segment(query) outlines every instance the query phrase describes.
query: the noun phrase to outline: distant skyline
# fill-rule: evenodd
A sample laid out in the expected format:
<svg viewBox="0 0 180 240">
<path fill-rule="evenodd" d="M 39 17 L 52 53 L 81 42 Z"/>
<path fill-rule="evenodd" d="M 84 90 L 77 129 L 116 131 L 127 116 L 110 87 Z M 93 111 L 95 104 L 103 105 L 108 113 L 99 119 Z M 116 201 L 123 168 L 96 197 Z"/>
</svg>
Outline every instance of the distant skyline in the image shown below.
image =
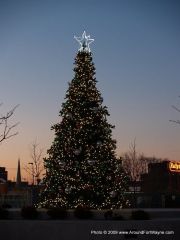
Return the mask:
<svg viewBox="0 0 180 240">
<path fill-rule="evenodd" d="M 60 120 L 58 116 L 69 84 L 74 75 L 73 64 L 79 46 L 73 35 L 81 36 L 84 30 L 96 41 L 90 45 L 96 69 L 97 87 L 101 92 L 104 100 L 103 104 L 107 106 L 110 114 L 109 122 L 116 126 L 112 135 L 117 141 L 117 154 L 119 155 L 128 150 L 131 142 L 136 138 L 137 150 L 145 155 L 174 160 L 180 160 L 180 125 L 172 124 L 169 119 L 180 120 L 180 114 L 170 106 L 174 105 L 180 107 L 180 52 L 180 2 L 175 0 L 138 0 L 84 1 L 80 0 L 74 1 L 41 0 L 37 1 L 19 0 L 0 0 L 0 102 L 4 103 L 0 108 L 0 113 L 4 113 L 19 103 L 11 122 L 21 122 L 17 127 L 19 134 L 0 145 L 0 166 L 6 167 L 9 172 L 9 178 L 15 178 L 18 159 L 21 158 L 21 167 L 30 161 L 30 145 L 36 139 L 45 153 L 52 143 L 54 136 L 54 132 L 50 130 L 51 126 Z M 26 178 L 26 174 L 22 170 L 22 178 Z"/>
</svg>

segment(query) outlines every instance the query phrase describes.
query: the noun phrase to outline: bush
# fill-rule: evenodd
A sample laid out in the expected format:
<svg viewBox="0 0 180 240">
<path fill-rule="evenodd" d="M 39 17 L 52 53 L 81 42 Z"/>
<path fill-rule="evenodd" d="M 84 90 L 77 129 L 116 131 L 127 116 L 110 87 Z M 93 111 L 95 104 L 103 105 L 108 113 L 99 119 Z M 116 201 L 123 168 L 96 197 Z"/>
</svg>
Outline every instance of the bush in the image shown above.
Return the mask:
<svg viewBox="0 0 180 240">
<path fill-rule="evenodd" d="M 107 220 L 112 220 L 113 216 L 113 211 L 111 210 L 109 210 L 104 213 L 104 218 Z"/>
<path fill-rule="evenodd" d="M 83 219 L 91 219 L 93 216 L 93 214 L 91 210 L 85 207 L 80 207 L 82 206 L 78 207 L 74 210 L 74 215 L 76 218 Z"/>
<path fill-rule="evenodd" d="M 35 207 L 31 206 L 26 206 L 28 207 L 23 207 L 21 210 L 21 216 L 25 219 L 37 219 L 38 215 L 38 213 Z"/>
<path fill-rule="evenodd" d="M 53 209 L 49 209 L 47 212 L 47 213 L 51 218 L 52 219 L 63 219 L 67 218 L 67 210 L 62 208 L 51 208 Z"/>
<path fill-rule="evenodd" d="M 109 210 L 104 213 L 104 218 L 107 220 L 124 220 L 124 217 L 121 215 L 117 213 L 115 213 L 111 210 Z"/>
<path fill-rule="evenodd" d="M 142 210 L 136 210 L 138 211 L 133 211 L 131 215 L 131 219 L 136 220 L 149 220 L 150 218 L 149 214 L 146 212 Z"/>
<path fill-rule="evenodd" d="M 2 206 L 2 208 L 11 208 L 13 207 L 9 204 L 4 203 Z"/>
<path fill-rule="evenodd" d="M 8 219 L 9 212 L 5 209 L 4 210 L 1 206 L 0 211 L 0 219 Z"/>
<path fill-rule="evenodd" d="M 124 220 L 124 217 L 122 215 L 115 213 L 112 218 L 112 220 Z"/>
</svg>

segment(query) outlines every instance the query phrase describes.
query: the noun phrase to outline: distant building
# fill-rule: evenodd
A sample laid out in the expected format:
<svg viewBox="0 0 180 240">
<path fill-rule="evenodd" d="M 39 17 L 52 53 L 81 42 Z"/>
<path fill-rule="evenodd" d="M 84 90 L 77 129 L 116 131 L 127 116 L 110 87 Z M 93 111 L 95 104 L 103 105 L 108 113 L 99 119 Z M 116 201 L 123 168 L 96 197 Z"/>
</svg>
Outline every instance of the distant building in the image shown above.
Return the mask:
<svg viewBox="0 0 180 240">
<path fill-rule="evenodd" d="M 171 193 L 180 193 L 180 162 L 170 161 L 162 161 L 164 162 L 156 163 L 150 163 L 148 166 L 148 173 L 141 176 L 141 190 L 142 192 Z"/>
<path fill-rule="evenodd" d="M 17 174 L 16 183 L 16 187 L 19 188 L 21 187 L 21 172 L 20 163 L 20 159 L 18 159 L 18 163 Z"/>
<path fill-rule="evenodd" d="M 0 196 L 1 194 L 1 193 L 6 194 L 7 192 L 7 179 L 8 173 L 5 168 L 6 167 L 0 167 Z"/>
<path fill-rule="evenodd" d="M 148 173 L 141 176 L 141 195 L 139 198 L 140 202 L 139 206 L 144 207 L 148 207 L 155 208 L 159 207 L 166 208 L 179 208 L 180 206 L 180 162 L 172 161 L 162 161 L 164 162 L 154 163 L 150 163 L 148 166 Z"/>
<path fill-rule="evenodd" d="M 0 179 L 5 179 L 3 180 L 7 181 L 8 173 L 5 168 L 6 167 L 0 167 Z"/>
<path fill-rule="evenodd" d="M 31 191 L 25 190 L 21 190 L 23 191 L 9 191 L 5 194 L 0 194 L 0 206 L 7 206 L 13 208 L 22 208 L 24 206 L 28 206 L 32 205 L 32 196 Z"/>
<path fill-rule="evenodd" d="M 16 182 L 8 181 L 7 178 L 7 171 L 5 171 L 5 168 L 0 168 L 1 169 L 0 176 L 0 206 L 8 206 L 14 208 L 20 208 L 24 206 L 31 205 L 33 204 L 33 193 L 32 189 L 29 185 L 28 182 L 22 182 L 21 180 L 21 176 L 20 159 L 18 160 L 17 175 Z"/>
</svg>

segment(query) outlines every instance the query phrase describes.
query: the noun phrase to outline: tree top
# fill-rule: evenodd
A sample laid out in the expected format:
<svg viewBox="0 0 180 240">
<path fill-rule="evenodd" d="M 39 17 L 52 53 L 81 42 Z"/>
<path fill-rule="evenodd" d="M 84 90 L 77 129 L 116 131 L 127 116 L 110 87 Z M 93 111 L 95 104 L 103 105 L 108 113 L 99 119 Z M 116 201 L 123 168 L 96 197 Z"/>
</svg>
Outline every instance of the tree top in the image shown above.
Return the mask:
<svg viewBox="0 0 180 240">
<path fill-rule="evenodd" d="M 74 37 L 78 42 L 80 45 L 80 49 L 79 47 L 78 51 L 85 51 L 90 52 L 90 48 L 89 46 L 94 40 L 95 39 L 91 39 L 89 34 L 89 36 L 87 36 L 85 31 L 84 31 L 81 37 L 78 37 L 74 36 Z"/>
</svg>

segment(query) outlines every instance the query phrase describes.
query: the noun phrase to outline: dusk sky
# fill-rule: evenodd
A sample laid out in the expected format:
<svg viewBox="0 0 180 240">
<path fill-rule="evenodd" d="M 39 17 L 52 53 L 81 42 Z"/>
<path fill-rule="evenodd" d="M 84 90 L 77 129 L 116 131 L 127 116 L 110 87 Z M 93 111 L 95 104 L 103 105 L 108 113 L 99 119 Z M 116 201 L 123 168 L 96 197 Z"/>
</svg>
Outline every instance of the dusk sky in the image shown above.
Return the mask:
<svg viewBox="0 0 180 240">
<path fill-rule="evenodd" d="M 168 158 L 172 160 L 180 160 L 180 125 L 171 123 L 170 119 L 176 120 L 180 118 L 180 114 L 170 106 L 174 105 L 180 108 L 180 57 L 180 2 L 175 0 L 111 0 L 107 1 L 65 0 L 0 0 L 0 102 L 4 103 L 0 108 L 0 113 L 5 113 L 15 105 L 20 104 L 12 119 L 13 123 L 20 122 L 16 129 L 19 134 L 0 145 L 0 166 L 6 167 L 9 172 L 9 179 L 15 178 L 18 158 L 20 158 L 22 167 L 30 161 L 30 145 L 36 138 L 45 155 L 53 140 L 54 132 L 50 130 L 51 126 L 59 121 L 58 115 L 68 87 L 68 83 L 74 77 L 73 64 L 79 47 L 73 36 L 81 36 L 84 31 L 96 40 L 90 45 L 96 69 L 96 77 L 98 81 L 97 88 L 101 91 L 104 102 L 110 112 L 109 122 L 116 126 L 113 132 L 113 136 L 117 141 L 117 154 L 119 155 L 128 150 L 131 142 L 136 138 L 137 150 L 148 156 L 155 156 L 161 158 Z M 23 171 L 23 177 L 27 177 Z"/>
</svg>

